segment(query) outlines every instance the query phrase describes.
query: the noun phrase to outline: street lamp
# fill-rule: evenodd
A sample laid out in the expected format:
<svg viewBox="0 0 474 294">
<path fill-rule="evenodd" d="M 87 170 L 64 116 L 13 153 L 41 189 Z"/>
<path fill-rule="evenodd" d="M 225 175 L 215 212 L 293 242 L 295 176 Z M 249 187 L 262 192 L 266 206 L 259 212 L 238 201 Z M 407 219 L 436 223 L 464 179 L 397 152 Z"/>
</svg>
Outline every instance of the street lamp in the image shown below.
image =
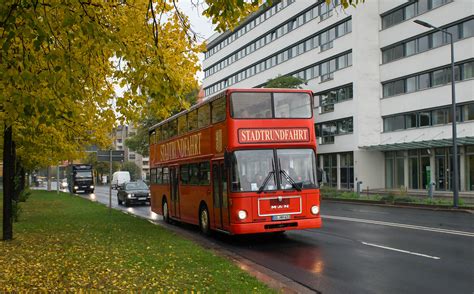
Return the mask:
<svg viewBox="0 0 474 294">
<path fill-rule="evenodd" d="M 425 27 L 434 29 L 443 33 L 444 33 L 450 37 L 451 53 L 451 78 L 452 100 L 452 129 L 453 157 L 453 167 L 454 171 L 453 180 L 453 205 L 456 209 L 458 207 L 459 191 L 458 185 L 459 177 L 458 165 L 457 156 L 457 138 L 456 125 L 457 121 L 456 110 L 455 87 L 455 77 L 454 58 L 454 54 L 453 35 L 444 29 L 439 28 L 432 25 L 426 22 L 419 20 L 414 20 L 414 22 Z"/>
</svg>

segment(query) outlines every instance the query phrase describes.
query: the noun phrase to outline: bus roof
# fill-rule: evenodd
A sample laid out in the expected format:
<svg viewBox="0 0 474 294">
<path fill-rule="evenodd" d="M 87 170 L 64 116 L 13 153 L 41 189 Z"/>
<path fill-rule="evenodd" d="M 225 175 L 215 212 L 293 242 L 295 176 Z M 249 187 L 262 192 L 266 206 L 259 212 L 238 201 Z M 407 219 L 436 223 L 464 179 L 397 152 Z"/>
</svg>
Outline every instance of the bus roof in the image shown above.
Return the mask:
<svg viewBox="0 0 474 294">
<path fill-rule="evenodd" d="M 154 125 L 147 130 L 151 133 L 158 127 L 184 114 L 192 111 L 197 108 L 234 92 L 253 92 L 257 93 L 266 92 L 282 92 L 286 93 L 299 92 L 304 92 L 312 95 L 312 90 L 302 89 L 275 88 L 229 88 L 222 91 L 206 100 L 196 104 L 192 106 L 188 109 L 180 112 Z"/>
</svg>

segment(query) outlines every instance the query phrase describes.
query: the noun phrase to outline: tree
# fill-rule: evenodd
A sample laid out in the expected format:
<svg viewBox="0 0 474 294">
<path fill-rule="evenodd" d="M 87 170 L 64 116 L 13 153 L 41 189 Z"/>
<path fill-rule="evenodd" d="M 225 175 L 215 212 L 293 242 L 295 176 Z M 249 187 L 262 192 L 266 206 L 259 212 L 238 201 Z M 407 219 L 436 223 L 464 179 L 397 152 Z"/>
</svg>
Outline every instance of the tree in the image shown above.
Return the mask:
<svg viewBox="0 0 474 294">
<path fill-rule="evenodd" d="M 135 119 L 144 108 L 162 115 L 167 115 L 169 110 L 183 103 L 184 95 L 196 87 L 194 74 L 198 68 L 196 54 L 204 48 L 188 36 L 184 28 L 188 20 L 177 14 L 166 0 L 154 1 L 142 0 L 132 1 L 28 1 L 8 0 L 0 2 L 0 119 L 3 123 L 4 196 L 4 240 L 12 239 L 11 220 L 11 201 L 13 193 L 13 176 L 17 158 L 28 169 L 55 163 L 60 159 L 79 157 L 83 146 L 93 144 L 104 147 L 110 144 L 109 134 L 116 120 Z M 122 96 L 116 98 L 114 88 L 115 83 L 125 87 Z M 153 15 L 149 5 L 159 7 L 160 14 Z"/>
<path fill-rule="evenodd" d="M 283 76 L 279 75 L 279 76 L 273 79 L 267 81 L 267 82 L 264 87 L 265 88 L 293 88 L 293 89 L 297 88 L 301 88 L 300 85 L 304 83 L 305 83 L 305 81 L 298 77 L 290 76 Z"/>
<path fill-rule="evenodd" d="M 135 135 L 125 140 L 125 145 L 131 150 L 140 154 L 145 157 L 149 156 L 149 138 L 148 129 L 168 117 L 158 117 L 153 113 L 147 112 L 137 125 L 137 131 Z M 176 114 L 190 106 L 196 104 L 199 91 L 199 87 L 184 95 L 186 103 L 178 106 L 170 112 L 170 116 Z"/>
<path fill-rule="evenodd" d="M 138 165 L 135 162 L 129 161 L 125 162 L 124 162 L 121 169 L 123 171 L 129 171 L 130 175 L 132 181 L 140 180 L 141 178 L 141 170 Z"/>
<path fill-rule="evenodd" d="M 199 68 L 197 53 L 204 50 L 204 46 L 198 43 L 190 27 L 188 19 L 175 5 L 175 1 L 159 0 L 111 1 L 89 0 L 69 1 L 47 0 L 5 0 L 0 2 L 0 120 L 3 125 L 4 197 L 3 240 L 12 240 L 11 204 L 16 163 L 20 159 L 21 173 L 39 166 L 54 164 L 59 160 L 80 157 L 84 146 L 94 144 L 100 147 L 110 146 L 110 132 L 117 119 L 121 121 L 138 121 L 142 112 L 153 113 L 157 118 L 167 117 L 172 110 L 186 105 L 185 94 L 196 88 L 195 73 Z M 206 0 L 208 7 L 203 13 L 212 18 L 220 30 L 231 28 L 262 4 L 263 0 Z M 123 88 L 123 95 L 116 97 L 114 89 L 118 84 Z M 342 0 L 342 3 L 352 3 L 360 0 Z"/>
</svg>

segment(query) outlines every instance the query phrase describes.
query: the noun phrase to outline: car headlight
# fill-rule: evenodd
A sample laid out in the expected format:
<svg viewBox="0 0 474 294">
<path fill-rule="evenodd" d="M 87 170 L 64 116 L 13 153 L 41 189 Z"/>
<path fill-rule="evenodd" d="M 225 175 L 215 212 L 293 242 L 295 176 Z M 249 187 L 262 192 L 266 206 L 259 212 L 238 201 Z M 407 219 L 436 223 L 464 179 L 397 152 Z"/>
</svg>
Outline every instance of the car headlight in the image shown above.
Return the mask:
<svg viewBox="0 0 474 294">
<path fill-rule="evenodd" d="M 76 189 L 80 188 L 78 186 L 74 186 L 74 189 L 78 190 Z"/>
<path fill-rule="evenodd" d="M 152 196 L 151 195 L 151 193 L 148 193 L 148 197 Z"/>
<path fill-rule="evenodd" d="M 94 189 L 94 185 L 92 185 L 91 184 L 90 189 Z"/>
<path fill-rule="evenodd" d="M 316 206 L 312 206 L 311 209 L 311 213 L 315 215 L 316 215 L 318 214 L 320 209 L 319 210 L 319 206 L 315 205 Z"/>
<path fill-rule="evenodd" d="M 241 210 L 239 211 L 238 212 L 238 218 L 241 220 L 245 220 L 243 219 L 247 218 L 247 212 L 245 210 Z"/>
<path fill-rule="evenodd" d="M 128 199 L 129 198 L 131 198 L 135 195 L 131 194 L 127 194 Z"/>
</svg>

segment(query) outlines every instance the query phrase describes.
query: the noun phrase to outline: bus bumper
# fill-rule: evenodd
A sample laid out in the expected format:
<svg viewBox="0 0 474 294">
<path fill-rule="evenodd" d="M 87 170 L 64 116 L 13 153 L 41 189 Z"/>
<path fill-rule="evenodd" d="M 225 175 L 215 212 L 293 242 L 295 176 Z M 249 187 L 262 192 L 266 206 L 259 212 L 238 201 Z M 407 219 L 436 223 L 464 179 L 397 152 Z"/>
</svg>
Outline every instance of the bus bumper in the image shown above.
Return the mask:
<svg viewBox="0 0 474 294">
<path fill-rule="evenodd" d="M 275 232 L 293 230 L 312 229 L 317 228 L 321 228 L 322 224 L 322 221 L 320 217 L 315 218 L 305 219 L 293 219 L 285 221 L 271 222 L 245 223 L 235 223 L 230 225 L 230 230 L 231 234 L 253 234 L 271 232 Z"/>
</svg>

